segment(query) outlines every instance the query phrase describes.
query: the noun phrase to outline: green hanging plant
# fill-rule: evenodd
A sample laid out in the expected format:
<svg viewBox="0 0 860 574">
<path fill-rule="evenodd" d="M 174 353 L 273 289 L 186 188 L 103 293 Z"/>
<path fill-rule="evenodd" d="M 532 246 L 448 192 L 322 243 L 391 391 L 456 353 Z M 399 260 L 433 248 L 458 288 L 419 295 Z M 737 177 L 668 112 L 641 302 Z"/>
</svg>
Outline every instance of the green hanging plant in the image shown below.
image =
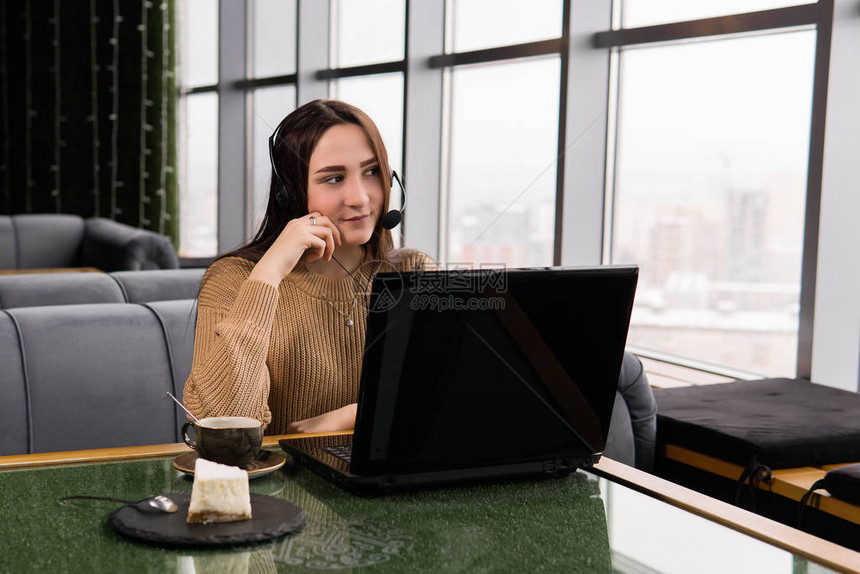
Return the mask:
<svg viewBox="0 0 860 574">
<path fill-rule="evenodd" d="M 0 211 L 4 213 L 62 213 L 104 217 L 168 235 L 178 247 L 177 108 L 175 0 L 4 0 L 0 6 L 0 105 L 3 133 L 0 168 Z"/>
</svg>

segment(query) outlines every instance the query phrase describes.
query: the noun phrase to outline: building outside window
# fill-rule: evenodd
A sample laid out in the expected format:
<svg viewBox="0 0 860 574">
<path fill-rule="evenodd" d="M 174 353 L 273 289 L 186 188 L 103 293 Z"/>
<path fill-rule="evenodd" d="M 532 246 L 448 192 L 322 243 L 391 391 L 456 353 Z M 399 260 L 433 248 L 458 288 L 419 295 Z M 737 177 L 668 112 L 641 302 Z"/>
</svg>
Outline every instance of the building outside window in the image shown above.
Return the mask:
<svg viewBox="0 0 860 574">
<path fill-rule="evenodd" d="M 610 181 L 614 181 L 609 260 L 613 263 L 638 263 L 641 274 L 628 342 L 638 347 L 766 375 L 792 376 L 796 369 L 804 230 L 816 41 L 815 27 L 803 27 L 626 47 L 618 49 L 617 111 L 614 156 Z M 702 17 L 726 14 L 727 2 L 694 3 L 628 0 L 621 7 L 624 28 L 663 23 L 677 16 Z M 758 2 L 754 8 L 773 8 L 786 2 Z M 735 8 L 748 11 L 747 3 Z"/>
</svg>

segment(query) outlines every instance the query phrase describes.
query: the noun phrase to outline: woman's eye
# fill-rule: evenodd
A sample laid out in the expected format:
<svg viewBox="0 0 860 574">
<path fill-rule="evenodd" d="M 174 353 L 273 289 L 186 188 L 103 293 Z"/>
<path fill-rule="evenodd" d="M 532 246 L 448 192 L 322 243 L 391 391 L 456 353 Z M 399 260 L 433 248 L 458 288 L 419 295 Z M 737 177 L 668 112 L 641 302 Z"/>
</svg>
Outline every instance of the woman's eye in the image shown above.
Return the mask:
<svg viewBox="0 0 860 574">
<path fill-rule="evenodd" d="M 322 183 L 331 184 L 336 184 L 341 182 L 345 178 L 341 175 L 335 175 L 330 177 L 323 180 L 322 179 Z"/>
<path fill-rule="evenodd" d="M 379 171 L 379 167 L 377 166 L 372 166 L 366 170 L 365 175 L 370 175 L 374 176 L 378 175 Z"/>
</svg>

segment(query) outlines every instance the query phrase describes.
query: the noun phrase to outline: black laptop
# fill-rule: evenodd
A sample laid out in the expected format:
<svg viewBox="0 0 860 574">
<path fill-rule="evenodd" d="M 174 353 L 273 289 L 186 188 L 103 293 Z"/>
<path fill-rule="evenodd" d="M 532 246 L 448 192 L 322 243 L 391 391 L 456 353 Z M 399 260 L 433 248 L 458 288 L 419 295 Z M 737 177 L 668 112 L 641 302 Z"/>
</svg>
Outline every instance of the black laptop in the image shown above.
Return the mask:
<svg viewBox="0 0 860 574">
<path fill-rule="evenodd" d="M 351 491 L 388 490 L 488 479 L 565 474 L 598 461 L 605 446 L 622 360 L 638 275 L 635 265 L 580 268 L 492 269 L 377 274 L 372 285 L 355 431 L 353 435 L 281 440 L 279 446 L 315 472 Z"/>
</svg>

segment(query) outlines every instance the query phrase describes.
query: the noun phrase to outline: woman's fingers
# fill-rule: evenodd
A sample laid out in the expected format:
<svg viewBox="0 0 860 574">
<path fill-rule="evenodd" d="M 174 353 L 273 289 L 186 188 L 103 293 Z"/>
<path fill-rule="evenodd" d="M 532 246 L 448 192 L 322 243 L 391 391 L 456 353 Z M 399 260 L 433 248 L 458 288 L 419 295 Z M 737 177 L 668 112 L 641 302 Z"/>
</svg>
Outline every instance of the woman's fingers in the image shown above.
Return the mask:
<svg viewBox="0 0 860 574">
<path fill-rule="evenodd" d="M 334 238 L 330 228 L 326 226 L 314 226 L 306 228 L 307 232 L 312 236 L 324 241 L 324 248 L 321 256 L 328 260 L 330 260 L 335 248 Z"/>
<path fill-rule="evenodd" d="M 332 235 L 335 245 L 341 245 L 342 241 L 341 240 L 340 232 L 336 225 L 327 217 L 318 212 L 311 212 L 308 216 L 308 222 L 314 227 L 326 227 L 330 229 L 332 233 Z"/>
<path fill-rule="evenodd" d="M 289 434 L 346 430 L 354 428 L 357 409 L 357 404 L 353 403 L 311 418 L 292 422 L 285 431 Z"/>
<path fill-rule="evenodd" d="M 327 217 L 318 212 L 313 212 L 305 216 L 290 221 L 281 233 L 275 244 L 269 249 L 273 253 L 270 257 L 282 267 L 284 276 L 290 272 L 298 261 L 303 257 L 308 261 L 312 261 L 320 259 L 331 260 L 335 249 L 341 243 L 340 232 L 334 223 Z"/>
<path fill-rule="evenodd" d="M 307 216 L 309 225 L 307 228 L 315 235 L 324 239 L 327 245 L 323 256 L 327 261 L 330 261 L 336 246 L 341 244 L 340 232 L 336 225 L 327 217 L 317 212 L 313 212 Z"/>
<path fill-rule="evenodd" d="M 330 239 L 327 241 L 323 235 L 328 232 L 315 231 L 317 232 L 311 231 L 306 243 L 305 256 L 306 261 L 313 261 L 328 257 Z"/>
</svg>

